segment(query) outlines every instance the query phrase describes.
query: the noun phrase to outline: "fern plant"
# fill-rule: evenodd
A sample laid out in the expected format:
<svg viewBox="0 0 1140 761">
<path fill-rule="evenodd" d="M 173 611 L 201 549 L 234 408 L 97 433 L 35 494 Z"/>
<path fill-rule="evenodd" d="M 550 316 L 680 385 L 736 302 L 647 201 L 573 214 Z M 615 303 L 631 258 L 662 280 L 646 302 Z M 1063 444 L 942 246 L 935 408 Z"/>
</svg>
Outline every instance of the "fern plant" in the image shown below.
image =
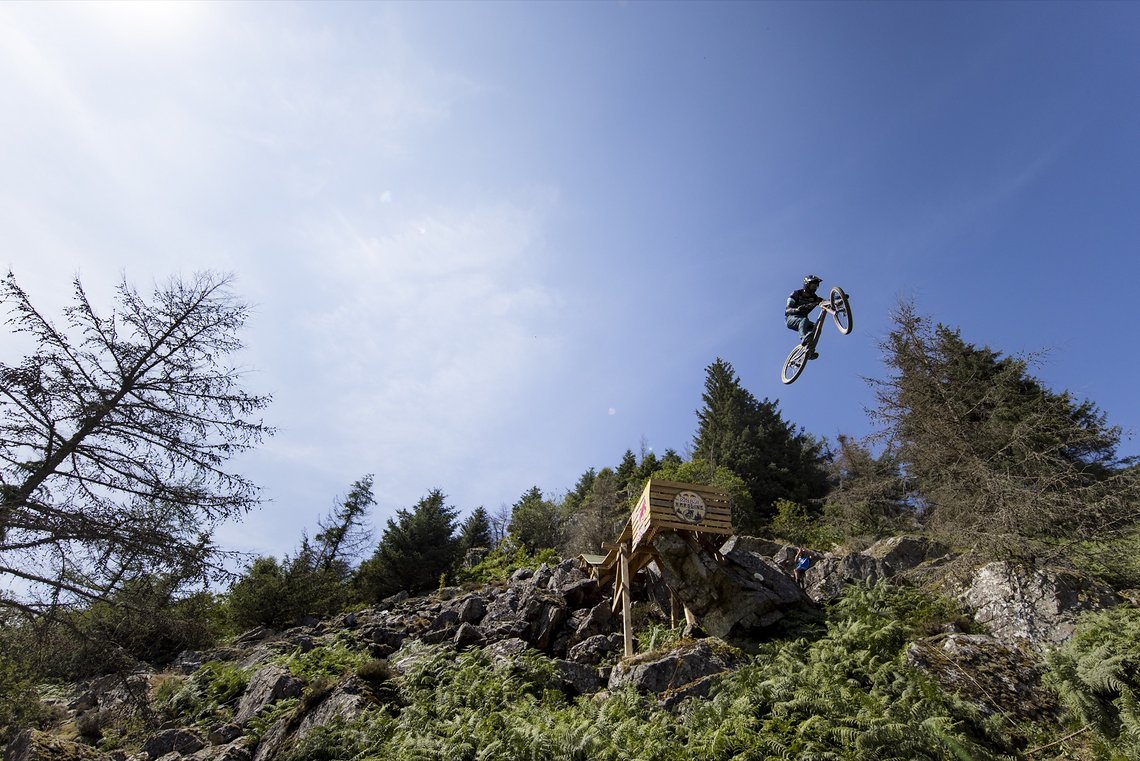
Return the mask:
<svg viewBox="0 0 1140 761">
<path fill-rule="evenodd" d="M 156 699 L 159 712 L 167 718 L 203 724 L 229 721 L 241 696 L 247 687 L 250 675 L 248 670 L 227 662 L 212 661 L 205 664 L 183 682 L 170 681 L 165 684 Z"/>
<path fill-rule="evenodd" d="M 1140 758 L 1140 609 L 1119 606 L 1108 610 L 1088 614 L 1080 621 L 1076 633 L 1065 646 L 1049 655 L 1047 680 L 1057 691 L 1073 722 L 1093 728 L 1097 736 L 1094 741 L 1100 752 L 1110 757 Z"/>
</svg>

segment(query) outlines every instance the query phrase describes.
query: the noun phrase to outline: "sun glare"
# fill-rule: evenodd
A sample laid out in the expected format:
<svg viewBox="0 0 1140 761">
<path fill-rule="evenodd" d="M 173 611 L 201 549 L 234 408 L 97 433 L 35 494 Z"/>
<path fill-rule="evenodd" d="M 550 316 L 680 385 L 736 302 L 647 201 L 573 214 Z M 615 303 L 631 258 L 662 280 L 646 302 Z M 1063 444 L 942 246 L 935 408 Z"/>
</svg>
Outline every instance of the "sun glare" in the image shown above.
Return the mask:
<svg viewBox="0 0 1140 761">
<path fill-rule="evenodd" d="M 189 0 L 98 0 L 94 2 L 82 4 L 98 21 L 118 33 L 136 38 L 145 38 L 166 40 L 183 34 L 195 25 L 208 8 L 208 4 Z"/>
</svg>

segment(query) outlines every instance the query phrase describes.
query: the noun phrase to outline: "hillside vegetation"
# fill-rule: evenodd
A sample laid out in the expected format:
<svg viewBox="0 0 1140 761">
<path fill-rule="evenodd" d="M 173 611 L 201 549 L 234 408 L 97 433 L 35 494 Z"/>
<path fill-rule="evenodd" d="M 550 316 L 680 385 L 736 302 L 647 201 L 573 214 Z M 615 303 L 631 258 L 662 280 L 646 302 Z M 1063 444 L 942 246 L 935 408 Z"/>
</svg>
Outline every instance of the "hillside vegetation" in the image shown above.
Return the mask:
<svg viewBox="0 0 1140 761">
<path fill-rule="evenodd" d="M 377 541 L 371 532 L 372 476 L 363 475 L 287 556 L 255 558 L 233 576 L 210 531 L 257 504 L 256 487 L 228 469 L 230 458 L 273 432 L 253 416 L 269 399 L 246 391 L 226 364 L 247 310 L 222 279 L 208 274 L 158 287 L 148 299 L 124 283 L 112 314 L 100 314 L 75 282 L 76 301 L 62 328 L 41 314 L 9 274 L 2 291 L 12 327 L 32 337 L 36 350 L 0 371 L 0 625 L 0 736 L 12 758 L 28 758 L 29 727 L 122 759 L 147 752 L 148 738 L 171 724 L 211 735 L 230 725 L 262 662 L 241 665 L 250 630 L 295 632 L 271 662 L 293 676 L 297 694 L 276 698 L 229 739 L 179 756 L 265 760 L 274 733 L 291 736 L 332 695 L 352 695 L 353 711 L 314 726 L 272 759 L 744 758 L 1139 758 L 1140 618 L 1128 602 L 1089 613 L 1036 657 L 1042 681 L 1027 688 L 1057 710 L 1032 716 L 972 701 L 916 666 L 914 646 L 948 635 L 989 636 L 976 611 L 961 608 L 962 580 L 993 559 L 1036 570 L 1056 566 L 1123 591 L 1140 586 L 1140 472 L 1134 459 L 1117 455 L 1122 434 L 1093 403 L 1045 388 L 1023 360 L 978 347 L 902 303 L 882 347 L 887 375 L 875 380 L 874 437 L 827 442 L 794 427 L 771 399 L 756 400 L 722 358 L 709 365 L 690 456 L 627 451 L 617 466 L 589 467 L 570 491 L 555 499 L 532 485 L 507 510 L 459 509 L 437 488 L 387 521 Z M 846 591 L 816 602 L 818 612 L 724 647 L 744 648 L 701 694 L 682 700 L 620 684 L 586 692 L 563 683 L 569 644 L 532 638 L 526 652 L 500 658 L 485 625 L 463 644 L 406 621 L 398 646 L 343 635 L 338 620 L 420 605 L 441 587 L 506 600 L 527 569 L 549 568 L 614 540 L 649 477 L 720 485 L 733 496 L 733 529 L 838 559 L 827 570 Z M 888 583 L 861 584 L 833 569 L 879 539 L 905 534 L 943 543 L 953 558 Z M 635 615 L 643 651 L 669 652 L 692 644 L 661 605 L 642 600 Z M 106 675 L 145 674 L 145 684 L 111 709 L 94 686 Z M 574 622 L 609 603 L 553 603 L 532 589 L 531 603 Z M 597 679 L 623 663 L 618 652 L 605 652 L 588 665 Z M 190 652 L 230 654 L 186 667 Z"/>
</svg>

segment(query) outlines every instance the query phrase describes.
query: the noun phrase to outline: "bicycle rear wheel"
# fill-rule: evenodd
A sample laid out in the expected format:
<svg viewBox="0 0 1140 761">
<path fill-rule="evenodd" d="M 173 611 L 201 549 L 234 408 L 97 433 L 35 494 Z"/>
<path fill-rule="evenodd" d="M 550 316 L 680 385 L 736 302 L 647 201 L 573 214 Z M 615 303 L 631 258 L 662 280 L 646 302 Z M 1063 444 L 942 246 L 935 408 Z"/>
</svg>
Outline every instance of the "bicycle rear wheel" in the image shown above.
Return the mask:
<svg viewBox="0 0 1140 761">
<path fill-rule="evenodd" d="M 789 354 L 783 366 L 781 377 L 782 383 L 789 384 L 795 381 L 802 373 L 807 364 L 810 348 L 801 344 L 797 344 Z"/>
<path fill-rule="evenodd" d="M 842 288 L 836 287 L 832 287 L 830 294 L 830 302 L 832 310 L 832 316 L 839 331 L 843 334 L 849 334 L 853 328 L 853 318 L 848 298 Z"/>
</svg>

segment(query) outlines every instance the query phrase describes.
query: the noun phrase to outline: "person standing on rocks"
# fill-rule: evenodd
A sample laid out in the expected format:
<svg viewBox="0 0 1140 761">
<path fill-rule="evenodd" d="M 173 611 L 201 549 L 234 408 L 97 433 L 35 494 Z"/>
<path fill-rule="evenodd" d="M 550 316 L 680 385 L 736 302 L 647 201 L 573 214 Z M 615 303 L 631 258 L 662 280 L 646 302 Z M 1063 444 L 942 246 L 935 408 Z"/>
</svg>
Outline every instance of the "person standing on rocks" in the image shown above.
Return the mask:
<svg viewBox="0 0 1140 761">
<path fill-rule="evenodd" d="M 804 588 L 804 579 L 806 572 L 811 567 L 811 559 L 804 547 L 799 547 L 794 562 L 794 574 L 797 585 L 802 589 Z"/>
</svg>

